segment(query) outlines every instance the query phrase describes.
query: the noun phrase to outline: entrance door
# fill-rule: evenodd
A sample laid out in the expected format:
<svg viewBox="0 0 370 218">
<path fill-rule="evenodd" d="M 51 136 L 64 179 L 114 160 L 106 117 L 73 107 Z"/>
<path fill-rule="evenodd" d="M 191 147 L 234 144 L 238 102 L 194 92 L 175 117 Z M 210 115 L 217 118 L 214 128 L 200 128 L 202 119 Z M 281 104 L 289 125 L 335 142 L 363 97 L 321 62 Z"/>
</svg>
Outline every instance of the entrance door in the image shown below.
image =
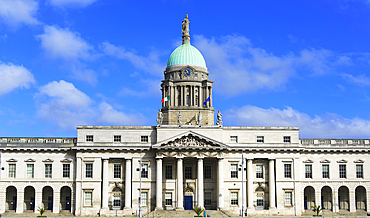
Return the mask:
<svg viewBox="0 0 370 218">
<path fill-rule="evenodd" d="M 184 209 L 187 210 L 191 210 L 193 209 L 192 204 L 192 196 L 185 196 L 184 199 L 184 204 L 185 202 Z"/>
<path fill-rule="evenodd" d="M 70 210 L 71 208 L 71 199 L 68 195 L 66 198 L 66 210 Z"/>
<path fill-rule="evenodd" d="M 14 195 L 13 200 L 11 203 L 12 205 L 11 210 L 16 210 L 17 202 L 17 197 L 15 196 Z"/>
<path fill-rule="evenodd" d="M 307 196 L 304 196 L 304 209 L 307 210 L 308 209 L 307 206 Z"/>
<path fill-rule="evenodd" d="M 48 198 L 48 210 L 53 210 L 53 198 L 54 197 L 50 196 Z"/>
<path fill-rule="evenodd" d="M 34 212 L 35 206 L 35 198 L 33 197 L 31 197 L 30 206 L 30 210 L 33 210 Z"/>
</svg>

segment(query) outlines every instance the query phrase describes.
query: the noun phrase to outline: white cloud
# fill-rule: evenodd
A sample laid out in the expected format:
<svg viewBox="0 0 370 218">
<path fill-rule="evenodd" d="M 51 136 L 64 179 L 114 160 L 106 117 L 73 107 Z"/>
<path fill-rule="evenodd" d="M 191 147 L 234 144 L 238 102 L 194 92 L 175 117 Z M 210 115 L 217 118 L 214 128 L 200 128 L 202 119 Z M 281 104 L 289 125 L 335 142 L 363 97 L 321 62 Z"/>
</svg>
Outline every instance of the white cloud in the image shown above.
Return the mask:
<svg viewBox="0 0 370 218">
<path fill-rule="evenodd" d="M 355 76 L 348 74 L 342 74 L 342 77 L 347 80 L 349 80 L 349 81 L 361 86 L 369 86 L 370 84 L 370 78 L 368 77 L 364 74 L 356 76 Z"/>
<path fill-rule="evenodd" d="M 50 3 L 55 6 L 60 7 L 70 6 L 73 7 L 86 7 L 92 4 L 98 0 L 50 0 Z"/>
<path fill-rule="evenodd" d="M 99 123 L 108 123 L 116 125 L 138 125 L 147 120 L 142 115 L 130 114 L 123 113 L 116 110 L 109 104 L 105 102 L 102 102 L 99 106 L 100 117 L 98 119 Z"/>
<path fill-rule="evenodd" d="M 2 17 L 5 22 L 12 26 L 16 26 L 20 24 L 27 24 L 31 25 L 35 24 L 39 24 L 39 22 L 35 17 L 38 7 L 38 2 L 34 0 L 1 0 L 0 5 L 0 17 Z"/>
<path fill-rule="evenodd" d="M 11 63 L 6 64 L 0 62 L 0 76 L 1 80 L 0 84 L 0 96 L 13 90 L 17 88 L 29 88 L 31 84 L 35 83 L 34 77 L 33 77 L 32 73 L 22 66 L 18 66 Z"/>
<path fill-rule="evenodd" d="M 225 113 L 226 120 L 234 120 L 236 125 L 261 126 L 282 126 L 287 127 L 291 126 L 300 128 L 300 137 L 304 138 L 311 137 L 320 138 L 324 137 L 329 138 L 367 137 L 366 136 L 370 135 L 370 130 L 368 127 L 370 124 L 370 120 L 366 120 L 358 118 L 348 119 L 335 114 L 328 114 L 321 116 L 316 115 L 312 117 L 305 113 L 300 112 L 290 107 L 287 107 L 283 109 L 272 108 L 266 109 L 249 105 L 241 108 L 229 110 Z"/>
</svg>

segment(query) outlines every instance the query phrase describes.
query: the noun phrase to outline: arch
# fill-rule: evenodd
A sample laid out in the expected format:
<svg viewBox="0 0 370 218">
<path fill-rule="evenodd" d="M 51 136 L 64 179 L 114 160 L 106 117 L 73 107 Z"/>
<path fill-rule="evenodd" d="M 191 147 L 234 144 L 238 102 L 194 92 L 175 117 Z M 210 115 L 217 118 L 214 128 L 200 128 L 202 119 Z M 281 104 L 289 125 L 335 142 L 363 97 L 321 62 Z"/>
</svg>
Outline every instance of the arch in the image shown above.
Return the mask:
<svg viewBox="0 0 370 218">
<path fill-rule="evenodd" d="M 339 209 L 342 210 L 349 210 L 349 191 L 348 187 L 344 186 L 341 186 L 338 190 L 338 201 Z"/>
<path fill-rule="evenodd" d="M 321 190 L 321 207 L 325 210 L 332 210 L 333 203 L 332 202 L 332 191 L 331 187 L 327 186 L 323 186 Z"/>
<path fill-rule="evenodd" d="M 68 186 L 63 186 L 60 190 L 60 198 L 61 210 L 66 210 L 71 211 L 72 196 L 72 191 L 70 187 Z"/>
<path fill-rule="evenodd" d="M 24 196 L 25 210 L 33 210 L 34 212 L 35 206 L 35 188 L 32 186 L 26 186 L 24 190 Z"/>
<path fill-rule="evenodd" d="M 43 186 L 42 193 L 42 200 L 43 208 L 47 209 L 48 210 L 53 210 L 53 188 L 49 186 L 45 186 L 44 188 Z"/>
<path fill-rule="evenodd" d="M 14 210 L 15 212 L 17 205 L 17 191 L 16 187 L 12 186 L 8 186 L 6 189 L 6 206 L 5 210 Z"/>
<path fill-rule="evenodd" d="M 366 191 L 365 187 L 361 186 L 357 186 L 359 187 L 356 187 L 355 192 L 356 210 L 365 210 L 366 212 L 366 207 L 367 203 L 366 198 Z"/>
<path fill-rule="evenodd" d="M 313 207 L 315 204 L 315 189 L 311 186 L 307 186 L 306 188 L 305 186 L 304 193 L 304 209 L 306 210 L 310 210 L 312 205 Z"/>
</svg>

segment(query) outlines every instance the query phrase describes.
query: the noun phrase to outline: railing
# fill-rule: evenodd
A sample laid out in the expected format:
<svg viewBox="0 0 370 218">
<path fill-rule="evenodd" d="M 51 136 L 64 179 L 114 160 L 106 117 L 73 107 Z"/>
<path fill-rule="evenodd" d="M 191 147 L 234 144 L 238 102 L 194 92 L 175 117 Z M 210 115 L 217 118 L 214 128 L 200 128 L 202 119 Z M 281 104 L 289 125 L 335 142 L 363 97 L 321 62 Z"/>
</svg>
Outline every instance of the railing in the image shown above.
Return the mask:
<svg viewBox="0 0 370 218">
<path fill-rule="evenodd" d="M 363 145 L 368 146 L 370 147 L 370 140 L 368 139 L 300 139 L 300 144 L 302 144 L 304 146 L 339 146 L 337 147 L 344 146 L 358 146 L 356 145 L 365 146 Z"/>
<path fill-rule="evenodd" d="M 14 143 L 33 143 L 33 144 L 37 143 L 59 144 L 71 144 L 76 142 L 78 140 L 75 138 L 0 138 L 0 143 L 9 143 L 13 144 Z"/>
</svg>

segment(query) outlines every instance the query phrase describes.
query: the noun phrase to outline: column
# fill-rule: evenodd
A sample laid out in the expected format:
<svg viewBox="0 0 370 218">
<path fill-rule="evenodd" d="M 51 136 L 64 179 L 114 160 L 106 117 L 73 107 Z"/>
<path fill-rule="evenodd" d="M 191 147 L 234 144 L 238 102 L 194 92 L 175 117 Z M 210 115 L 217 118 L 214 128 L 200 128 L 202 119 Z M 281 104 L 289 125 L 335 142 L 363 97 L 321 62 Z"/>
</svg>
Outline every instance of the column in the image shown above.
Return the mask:
<svg viewBox="0 0 370 218">
<path fill-rule="evenodd" d="M 17 188 L 17 198 L 16 213 L 23 213 L 24 197 L 24 189 L 19 188 L 18 190 Z"/>
<path fill-rule="evenodd" d="M 177 209 L 182 210 L 184 209 L 183 204 L 183 169 L 183 160 L 182 158 L 178 158 L 177 161 L 177 198 L 178 196 L 177 203 Z"/>
<path fill-rule="evenodd" d="M 60 190 L 58 190 L 54 192 L 53 195 L 53 211 L 51 212 L 55 213 L 59 213 L 60 211 Z"/>
<path fill-rule="evenodd" d="M 208 94 L 208 87 L 206 84 L 205 91 L 205 96 L 204 101 L 209 97 Z M 208 107 L 209 103 L 208 101 L 205 106 Z"/>
<path fill-rule="evenodd" d="M 42 206 L 42 191 L 40 191 L 36 189 L 35 192 L 35 205 L 34 212 L 37 213 L 38 213 L 38 208 Z"/>
<path fill-rule="evenodd" d="M 156 163 L 156 210 L 163 210 L 162 203 L 162 160 L 161 158 L 157 158 Z"/>
<path fill-rule="evenodd" d="M 202 158 L 198 158 L 198 175 L 197 180 L 198 178 L 198 185 L 197 183 L 198 189 L 197 193 L 198 195 L 198 199 L 197 197 L 198 203 L 198 207 L 200 207 L 204 208 L 204 195 L 203 178 L 203 160 Z"/>
<path fill-rule="evenodd" d="M 332 192 L 333 209 L 333 212 L 339 212 L 339 208 L 338 195 L 338 191 L 337 189 L 333 189 Z"/>
<path fill-rule="evenodd" d="M 275 173 L 275 164 L 274 159 L 270 159 L 269 162 L 269 197 L 270 209 L 276 208 L 275 207 Z"/>
<path fill-rule="evenodd" d="M 352 212 L 356 212 L 356 204 L 355 191 L 353 190 L 349 190 L 349 211 Z"/>
<path fill-rule="evenodd" d="M 209 104 L 211 108 L 213 104 L 212 93 L 212 86 L 210 86 L 210 101 Z"/>
<path fill-rule="evenodd" d="M 180 106 L 185 106 L 185 86 L 182 86 L 182 105 Z"/>
<path fill-rule="evenodd" d="M 189 86 L 189 93 L 190 99 L 189 106 L 193 106 L 193 86 Z"/>
<path fill-rule="evenodd" d="M 198 107 L 202 107 L 202 105 L 204 101 L 203 94 L 203 90 L 202 86 L 199 86 L 198 91 L 199 89 L 198 100 Z"/>
<path fill-rule="evenodd" d="M 131 200 L 132 202 L 131 195 L 131 169 L 132 171 L 131 162 L 132 162 L 131 159 L 126 159 L 125 179 L 125 208 L 123 209 L 131 209 Z"/>
<path fill-rule="evenodd" d="M 103 165 L 102 188 L 102 208 L 106 209 L 107 207 L 108 209 L 108 159 L 103 159 Z"/>
<path fill-rule="evenodd" d="M 253 209 L 253 180 L 252 163 L 252 159 L 248 159 L 247 162 L 247 191 L 248 205 L 248 209 Z"/>
<path fill-rule="evenodd" d="M 224 179 L 223 164 L 223 160 L 224 159 L 220 158 L 218 160 L 218 167 L 217 184 L 217 190 L 218 200 L 217 205 L 218 203 L 218 208 L 223 209 L 224 207 L 224 184 L 223 177 Z"/>
</svg>

